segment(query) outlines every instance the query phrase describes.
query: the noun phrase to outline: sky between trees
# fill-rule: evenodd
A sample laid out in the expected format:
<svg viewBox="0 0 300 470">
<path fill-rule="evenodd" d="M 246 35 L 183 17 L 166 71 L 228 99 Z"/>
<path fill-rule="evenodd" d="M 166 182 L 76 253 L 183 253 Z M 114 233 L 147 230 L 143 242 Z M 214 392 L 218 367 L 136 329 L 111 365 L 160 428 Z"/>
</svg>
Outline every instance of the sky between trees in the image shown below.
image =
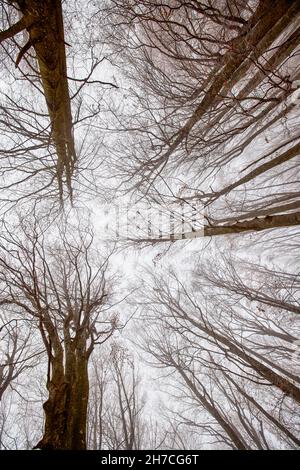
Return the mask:
<svg viewBox="0 0 300 470">
<path fill-rule="evenodd" d="M 2 220 L 0 242 L 0 449 L 295 449 L 299 448 L 299 333 L 299 212 L 300 1 L 292 0 L 118 1 L 21 0 L 1 2 L 0 53 L 1 64 L 0 101 L 0 207 Z"/>
</svg>

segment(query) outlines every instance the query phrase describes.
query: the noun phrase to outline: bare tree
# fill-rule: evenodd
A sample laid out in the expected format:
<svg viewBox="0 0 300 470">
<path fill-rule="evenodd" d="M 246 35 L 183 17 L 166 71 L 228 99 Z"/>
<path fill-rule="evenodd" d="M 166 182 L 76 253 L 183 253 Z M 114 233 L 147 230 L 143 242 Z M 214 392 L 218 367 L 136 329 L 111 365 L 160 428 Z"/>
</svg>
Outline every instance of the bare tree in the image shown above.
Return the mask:
<svg viewBox="0 0 300 470">
<path fill-rule="evenodd" d="M 0 402 L 3 395 L 8 388 L 22 372 L 33 367 L 32 359 L 37 357 L 41 352 L 30 353 L 30 339 L 31 333 L 30 331 L 25 334 L 22 334 L 22 330 L 26 330 L 26 325 L 22 321 L 15 319 L 8 320 L 4 320 L 0 328 L 1 359 L 0 360 Z"/>
<path fill-rule="evenodd" d="M 7 0 L 0 4 L 0 56 L 3 72 L 0 96 L 0 212 L 10 211 L 10 223 L 2 222 L 0 238 L 0 349 L 0 446 L 7 448 L 80 449 L 203 448 L 257 449 L 294 448 L 300 445 L 296 408 L 300 402 L 300 383 L 294 351 L 298 340 L 299 290 L 297 268 L 286 271 L 274 261 L 275 249 L 289 251 L 300 246 L 296 239 L 300 222 L 299 175 L 300 135 L 299 131 L 300 75 L 298 59 L 300 51 L 300 0 L 164 0 L 107 0 L 100 2 L 49 0 Z M 190 239 L 204 237 L 190 245 L 206 249 L 203 256 L 194 255 L 186 274 L 179 255 L 178 272 L 165 265 L 161 275 L 155 271 L 141 276 L 142 287 L 134 300 L 142 312 L 138 321 L 133 317 L 135 339 L 141 329 L 141 345 L 147 360 L 159 368 L 165 400 L 151 417 L 135 355 L 120 341 L 109 342 L 117 329 L 121 329 L 117 306 L 122 300 L 113 301 L 118 279 L 110 271 L 112 252 L 100 255 L 93 230 L 72 222 L 76 193 L 108 200 L 113 195 L 116 212 L 116 232 L 120 238 L 120 212 L 127 212 L 127 245 L 155 245 L 165 241 L 166 251 L 154 254 L 154 268 L 181 246 L 183 256 Z M 22 385 L 28 390 L 25 373 L 44 355 L 45 362 L 38 363 L 46 381 L 40 380 L 32 400 L 22 394 Z M 42 439 L 31 433 L 27 414 L 34 414 L 43 401 L 45 421 Z M 251 259 L 258 246 L 271 249 L 273 256 L 270 265 Z M 232 253 L 241 241 L 254 249 L 246 263 Z M 152 206 L 146 214 L 134 207 L 128 219 L 129 202 L 138 200 Z M 226 257 L 217 251 L 218 242 L 231 247 Z M 20 437 L 8 430 L 14 419 L 16 433 L 20 425 Z M 41 414 L 37 413 L 36 433 L 41 429 Z M 184 204 L 189 207 L 189 219 L 185 221 Z M 15 412 L 15 402 L 23 404 L 21 412 Z M 105 80 L 100 75 L 100 66 L 104 64 Z M 157 217 L 147 217 L 157 207 Z M 163 210 L 168 229 L 163 228 Z"/>
<path fill-rule="evenodd" d="M 36 220 L 32 228 L 23 223 L 20 234 L 1 236 L 1 282 L 2 286 L 1 305 L 18 310 L 20 314 L 32 320 L 38 329 L 48 356 L 47 382 L 48 398 L 44 404 L 45 420 L 45 428 L 43 437 L 36 447 L 44 449 L 86 449 L 86 423 L 89 387 L 88 380 L 88 362 L 95 346 L 104 342 L 112 335 L 117 326 L 117 319 L 113 314 L 110 319 L 107 311 L 111 294 L 111 282 L 107 271 L 109 256 L 100 260 L 93 246 L 93 236 L 90 231 L 77 235 L 73 228 L 73 235 L 62 227 L 58 232 L 61 241 L 47 244 L 46 238 L 39 230 Z"/>
<path fill-rule="evenodd" d="M 212 284 L 199 284 L 192 287 L 186 286 L 174 272 L 169 280 L 153 276 L 148 284 L 144 284 L 143 289 L 146 294 L 144 323 L 148 317 L 147 333 L 143 333 L 143 349 L 155 359 L 155 365 L 176 371 L 172 384 L 173 390 L 178 390 L 177 398 L 184 396 L 185 410 L 183 406 L 182 422 L 187 428 L 198 429 L 202 434 L 208 436 L 209 444 L 227 446 L 239 449 L 256 448 L 272 448 L 272 443 L 268 436 L 271 432 L 285 445 L 293 447 L 300 445 L 295 422 L 292 417 L 299 398 L 298 377 L 291 359 L 290 337 L 286 335 L 278 317 L 275 313 L 263 314 L 257 318 L 251 307 L 247 310 L 243 303 L 237 304 L 235 299 L 226 301 L 226 292 L 222 295 L 215 291 L 215 295 L 211 296 Z M 290 361 L 285 359 L 289 352 Z M 176 412 L 178 420 L 181 414 Z"/>
<path fill-rule="evenodd" d="M 86 56 L 78 59 L 76 48 L 66 42 L 65 35 L 72 37 L 74 33 L 72 19 L 78 23 L 79 18 L 75 8 L 63 9 L 61 0 L 49 1 L 17 0 L 1 3 L 1 18 L 4 30 L 0 32 L 0 42 L 3 49 L 3 59 L 9 80 L 2 93 L 1 106 L 1 129 L 3 133 L 2 146 L 0 153 L 3 163 L 2 178 L 4 175 L 2 186 L 13 200 L 20 200 L 31 197 L 38 199 L 46 196 L 55 199 L 58 191 L 60 200 L 72 198 L 74 185 L 80 173 L 90 165 L 95 169 L 94 154 L 91 158 L 91 143 L 86 134 L 91 131 L 90 126 L 91 119 L 99 114 L 99 103 L 96 107 L 93 98 L 82 100 L 84 90 L 88 88 L 98 95 L 100 101 L 99 85 L 118 88 L 112 83 L 91 78 L 98 66 L 106 59 L 102 52 L 84 30 L 81 39 L 89 45 L 86 52 L 82 46 L 80 52 Z M 79 68 L 88 74 L 82 77 L 82 72 L 78 73 Z M 17 71 L 13 72 L 12 67 L 15 61 Z M 75 143 L 75 130 L 79 134 Z M 23 35 L 22 43 L 17 39 Z M 64 187 L 68 194 L 64 198 Z M 87 143 L 86 156 L 84 149 Z"/>
<path fill-rule="evenodd" d="M 24 30 L 28 32 L 29 38 L 26 44 L 22 47 L 16 60 L 16 67 L 26 52 L 33 46 L 37 56 L 38 64 L 43 86 L 43 90 L 51 123 L 51 132 L 57 155 L 57 167 L 56 171 L 61 197 L 63 189 L 63 175 L 65 174 L 68 189 L 71 194 L 71 178 L 73 174 L 76 157 L 75 147 L 72 132 L 72 120 L 70 100 L 67 79 L 67 73 L 62 6 L 60 0 L 41 2 L 32 0 L 8 2 L 18 8 L 21 18 L 17 22 L 1 33 L 1 42 L 13 37 Z"/>
<path fill-rule="evenodd" d="M 108 2 L 101 11 L 108 42 L 115 47 L 117 58 L 124 61 L 124 93 L 127 105 L 112 107 L 113 125 L 121 136 L 111 150 L 111 159 L 119 182 L 152 200 L 185 201 L 201 201 L 207 209 L 207 236 L 248 231 L 258 231 L 274 227 L 299 225 L 299 193 L 297 187 L 299 180 L 299 137 L 295 104 L 292 99 L 299 76 L 296 60 L 299 50 L 299 3 L 295 1 L 217 2 L 188 2 L 172 0 L 164 3 L 158 2 Z"/>
<path fill-rule="evenodd" d="M 32 448 L 27 446 L 29 442 L 33 443 L 36 434 L 32 429 L 30 434 L 27 427 L 27 442 L 22 442 L 23 424 L 29 424 L 29 416 L 34 420 L 34 414 L 27 411 L 32 407 L 29 399 L 30 391 L 30 387 L 28 377 L 31 377 L 31 383 L 34 381 L 33 376 L 33 370 L 35 376 L 38 367 L 45 356 L 45 352 L 43 347 L 38 340 L 35 330 L 31 322 L 20 318 L 18 313 L 2 307 L 1 317 L 0 338 L 0 401 L 1 405 L 0 410 L 0 448 L 5 449 L 18 449 L 19 447 Z M 21 414 L 24 409 L 26 410 L 18 433 L 16 434 Z M 40 428 L 36 426 L 36 431 Z"/>
<path fill-rule="evenodd" d="M 163 422 L 159 423 L 150 417 L 146 407 L 145 395 L 135 361 L 129 351 L 116 341 L 109 346 L 106 354 L 94 357 L 92 363 L 93 367 L 91 375 L 91 393 L 89 407 L 89 445 L 92 449 L 133 450 L 150 448 L 155 450 L 166 443 L 167 432 L 164 426 Z"/>
</svg>

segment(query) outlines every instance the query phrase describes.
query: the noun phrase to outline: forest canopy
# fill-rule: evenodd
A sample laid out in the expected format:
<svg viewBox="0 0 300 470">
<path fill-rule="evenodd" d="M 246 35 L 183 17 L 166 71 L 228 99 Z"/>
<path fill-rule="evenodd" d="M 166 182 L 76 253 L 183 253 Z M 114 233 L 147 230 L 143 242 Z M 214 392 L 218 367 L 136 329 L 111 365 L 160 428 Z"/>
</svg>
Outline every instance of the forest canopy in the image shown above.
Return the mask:
<svg viewBox="0 0 300 470">
<path fill-rule="evenodd" d="M 300 218 L 299 165 L 300 161 L 300 0 L 125 0 L 1 0 L 0 5 L 0 216 L 0 449 L 85 450 L 157 450 L 222 449 L 255 450 L 298 449 L 300 444 L 299 421 L 300 386 L 299 373 L 300 323 L 299 232 Z"/>
</svg>

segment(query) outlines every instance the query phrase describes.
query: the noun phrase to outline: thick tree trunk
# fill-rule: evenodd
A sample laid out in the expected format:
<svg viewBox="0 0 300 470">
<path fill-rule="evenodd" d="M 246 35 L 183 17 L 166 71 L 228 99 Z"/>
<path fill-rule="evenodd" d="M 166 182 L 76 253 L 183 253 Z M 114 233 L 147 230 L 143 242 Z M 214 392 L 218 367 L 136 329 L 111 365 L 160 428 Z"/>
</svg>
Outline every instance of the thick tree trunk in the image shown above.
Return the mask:
<svg viewBox="0 0 300 470">
<path fill-rule="evenodd" d="M 76 450 L 82 449 L 86 449 L 86 432 L 87 414 L 89 390 L 88 373 L 88 363 L 86 359 L 77 358 L 76 376 L 74 381 L 71 385 L 69 420 L 68 433 L 70 437 L 69 442 L 69 446 L 68 448 Z"/>
<path fill-rule="evenodd" d="M 266 230 L 274 228 L 288 227 L 293 226 L 300 225 L 300 212 L 295 212 L 297 213 L 292 213 L 268 216 L 261 218 L 254 218 L 253 220 L 245 221 L 238 221 L 234 224 L 224 225 L 213 225 L 204 227 L 204 236 L 215 236 L 227 234 L 235 234 L 250 231 L 254 232 Z"/>
<path fill-rule="evenodd" d="M 128 240 L 138 243 L 150 243 L 152 244 L 166 242 L 173 242 L 177 240 L 184 240 L 204 237 L 208 237 L 224 235 L 237 234 L 247 232 L 257 232 L 277 228 L 291 227 L 300 225 L 300 212 L 294 212 L 292 213 L 273 215 L 268 215 L 264 217 L 256 217 L 251 220 L 243 220 L 244 216 L 241 217 L 241 221 L 237 220 L 234 222 L 227 224 L 218 224 L 218 220 L 203 226 L 202 228 L 189 232 L 170 234 L 161 238 L 128 238 Z M 294 313 L 299 313 L 297 309 L 293 309 Z M 270 211 L 272 214 L 272 207 Z"/>
<path fill-rule="evenodd" d="M 29 41 L 18 58 L 17 63 L 21 60 L 22 55 L 33 45 L 36 54 L 46 102 L 51 123 L 52 138 L 57 154 L 57 178 L 61 198 L 63 191 L 63 175 L 65 177 L 70 196 L 72 196 L 71 180 L 76 159 L 70 97 L 68 86 L 66 57 L 62 5 L 61 0 L 45 0 L 41 2 L 37 0 L 16 0 L 24 16 L 18 23 L 0 36 L 0 41 L 12 36 L 15 31 L 26 28 L 29 35 Z"/>
<path fill-rule="evenodd" d="M 58 365 L 53 364 L 52 377 L 47 387 L 49 392 L 48 400 L 44 403 L 45 421 L 45 428 L 43 437 L 36 447 L 45 450 L 86 450 L 86 427 L 89 383 L 88 382 L 88 358 L 84 355 L 79 356 L 78 351 L 75 351 L 71 356 L 67 356 L 65 368 L 65 373 L 62 362 Z"/>
</svg>

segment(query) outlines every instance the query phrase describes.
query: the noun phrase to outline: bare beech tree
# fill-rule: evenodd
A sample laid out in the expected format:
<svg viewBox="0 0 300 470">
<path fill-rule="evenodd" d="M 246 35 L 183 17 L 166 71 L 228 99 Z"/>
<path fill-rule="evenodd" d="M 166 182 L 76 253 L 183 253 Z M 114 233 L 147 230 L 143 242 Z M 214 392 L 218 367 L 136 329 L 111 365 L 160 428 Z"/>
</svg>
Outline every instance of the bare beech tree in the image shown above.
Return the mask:
<svg viewBox="0 0 300 470">
<path fill-rule="evenodd" d="M 276 269 L 276 265 L 269 269 L 262 265 L 257 263 L 235 259 L 233 255 L 229 257 L 218 253 L 218 261 L 215 267 L 208 266 L 204 267 L 202 262 L 197 268 L 194 277 L 196 286 L 198 278 L 201 286 L 205 282 L 209 285 L 213 285 L 227 293 L 233 301 L 239 301 L 244 298 L 251 302 L 259 304 L 259 316 L 263 316 L 262 313 L 271 308 L 275 312 L 278 308 L 278 315 L 283 310 L 294 314 L 299 315 L 300 311 L 299 306 L 299 275 Z M 286 331 L 284 336 L 291 341 L 297 339 Z"/>
<path fill-rule="evenodd" d="M 282 316 L 276 318 L 276 313 L 262 314 L 256 319 L 256 312 L 233 299 L 226 300 L 226 293 L 211 295 L 212 284 L 199 284 L 190 289 L 173 273 L 169 281 L 153 275 L 149 284 L 144 284 L 143 288 L 146 293 L 144 322 L 148 318 L 146 333 L 143 333 L 143 349 L 153 357 L 157 366 L 176 371 L 172 385 L 187 402 L 183 420 L 189 429 L 193 427 L 210 437 L 208 442 L 239 449 L 258 448 L 272 448 L 272 441 L 268 436 L 274 432 L 278 440 L 292 448 L 300 444 L 296 429 L 298 423 L 292 417 L 300 398 L 298 377 L 291 359 L 290 337 L 281 326 Z M 289 351 L 290 361 L 286 361 L 286 355 Z M 271 401 L 278 404 L 273 407 L 269 406 Z"/>
<path fill-rule="evenodd" d="M 44 421 L 42 404 L 47 399 L 47 391 L 45 385 L 44 371 L 47 363 L 45 351 L 41 347 L 42 351 L 41 360 L 37 361 L 37 355 L 32 360 L 32 367 L 28 370 L 29 374 L 23 373 L 12 384 L 4 395 L 1 402 L 0 413 L 1 441 L 2 448 L 8 450 L 19 450 L 17 449 L 31 450 L 39 440 L 43 432 Z M 35 345 L 42 346 L 36 333 L 31 337 L 31 342 Z"/>
<path fill-rule="evenodd" d="M 2 322 L 0 329 L 0 349 L 1 353 L 0 364 L 0 402 L 3 395 L 10 385 L 11 386 L 20 374 L 36 365 L 36 358 L 42 352 L 30 352 L 31 340 L 31 331 L 27 331 L 26 324 L 19 319 L 9 319 L 2 313 L 1 318 Z M 25 334 L 21 330 L 26 332 Z"/>
<path fill-rule="evenodd" d="M 140 448 L 142 444 L 143 434 L 141 415 L 144 406 L 143 397 L 139 396 L 139 381 L 134 363 L 124 348 L 119 348 L 116 343 L 112 349 L 111 356 L 113 375 L 113 379 L 116 385 L 116 399 L 117 409 L 111 412 L 107 423 L 108 431 L 113 438 L 111 445 L 112 449 L 116 448 L 121 449 L 131 450 Z"/>
<path fill-rule="evenodd" d="M 82 27 L 81 39 L 83 43 L 79 52 L 77 44 L 72 46 L 66 41 L 77 40 L 76 26 L 81 22 L 88 21 L 88 8 L 83 15 L 76 10 L 81 6 L 65 5 L 64 11 L 61 0 L 47 0 L 42 2 L 35 0 L 17 0 L 1 3 L 1 23 L 0 42 L 6 81 L 2 91 L 0 107 L 1 115 L 0 123 L 2 134 L 0 154 L 2 163 L 1 184 L 4 194 L 2 203 L 20 202 L 25 198 L 41 199 L 46 196 L 55 201 L 58 193 L 61 200 L 73 197 L 73 188 L 80 174 L 90 166 L 95 169 L 95 153 L 99 152 L 99 145 L 92 145 L 93 137 L 87 137 L 91 132 L 91 121 L 95 121 L 99 113 L 103 90 L 107 87 L 117 87 L 113 84 L 93 77 L 97 68 L 106 58 L 94 42 L 90 34 Z M 85 92 L 89 89 L 89 97 Z"/>
<path fill-rule="evenodd" d="M 299 149 L 298 116 L 293 98 L 299 74 L 297 59 L 299 52 L 299 2 L 286 0 L 245 2 L 228 1 L 214 2 L 188 2 L 173 0 L 164 3 L 143 1 L 121 2 L 114 0 L 106 3 L 101 11 L 108 43 L 116 48 L 116 60 L 123 60 L 125 105 L 112 108 L 113 124 L 120 137 L 111 149 L 110 163 L 115 164 L 115 175 L 121 183 L 153 200 L 186 201 L 202 201 L 207 209 L 208 235 L 257 231 L 275 227 L 299 225 Z"/>
<path fill-rule="evenodd" d="M 299 117 L 300 95 L 300 0 L 107 0 L 103 1 L 7 0 L 0 4 L 0 57 L 2 69 L 0 88 L 0 211 L 3 218 L 0 235 L 0 447 L 57 450 L 107 449 L 111 450 L 215 448 L 238 449 L 294 449 L 300 446 L 299 426 L 300 380 L 296 362 L 300 312 L 298 260 L 300 213 L 299 170 L 300 146 Z M 137 264 L 124 273 L 125 298 L 118 295 L 119 278 L 110 268 L 131 257 L 131 251 L 123 256 L 123 247 L 154 246 L 165 241 L 164 249 L 153 254 L 153 267 L 139 274 Z M 91 205 L 97 212 L 99 199 L 113 203 L 117 239 L 124 242 L 117 257 L 113 240 L 104 242 L 97 221 L 84 219 Z M 153 408 L 139 367 L 139 358 L 149 369 L 152 364 L 161 387 Z M 127 322 L 128 314 L 135 337 L 116 338 L 115 332 Z M 99 216 L 109 224 L 113 214 L 106 210 Z M 101 236 L 103 252 L 98 250 L 96 227 Z M 30 385 L 26 373 L 34 367 L 34 379 Z M 148 205 L 145 213 L 134 202 Z M 138 360 L 134 347 L 142 347 Z M 135 291 L 132 301 L 123 302 Z"/>
<path fill-rule="evenodd" d="M 48 356 L 47 384 L 48 398 L 44 404 L 45 420 L 45 428 L 43 437 L 36 447 L 43 449 L 86 449 L 86 423 L 89 388 L 88 377 L 88 361 L 96 345 L 104 342 L 111 336 L 118 325 L 116 316 L 108 312 L 113 282 L 109 279 L 108 268 L 109 255 L 101 260 L 93 246 L 93 236 L 90 231 L 80 233 L 72 228 L 73 234 L 62 226 L 58 232 L 61 241 L 50 243 L 39 229 L 37 221 L 33 222 L 33 227 L 24 222 L 19 233 L 1 235 L 1 282 L 2 288 L 1 305 L 18 311 L 20 315 L 30 318 L 38 329 Z"/>
<path fill-rule="evenodd" d="M 105 354 L 98 357 L 95 355 L 92 362 L 91 383 L 91 392 L 89 406 L 89 447 L 93 449 L 127 450 L 150 449 L 156 449 L 167 444 L 166 440 L 168 432 L 164 427 L 164 423 L 150 418 L 145 408 L 145 399 L 140 375 L 136 369 L 135 362 L 129 351 L 115 341 L 109 348 Z"/>
</svg>

